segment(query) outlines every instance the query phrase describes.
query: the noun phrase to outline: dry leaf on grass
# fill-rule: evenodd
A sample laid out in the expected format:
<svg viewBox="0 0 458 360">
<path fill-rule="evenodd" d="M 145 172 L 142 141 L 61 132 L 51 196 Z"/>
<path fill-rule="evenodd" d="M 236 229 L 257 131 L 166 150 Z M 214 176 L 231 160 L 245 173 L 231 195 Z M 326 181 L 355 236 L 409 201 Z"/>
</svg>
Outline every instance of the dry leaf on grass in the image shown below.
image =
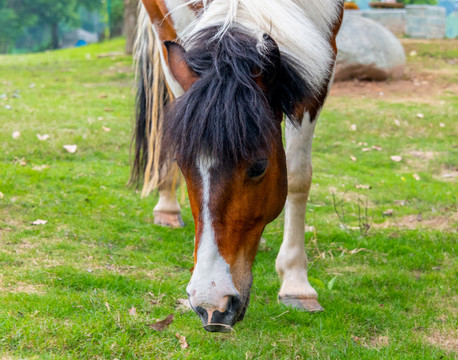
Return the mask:
<svg viewBox="0 0 458 360">
<path fill-rule="evenodd" d="M 39 165 L 35 166 L 31 169 L 35 171 L 42 171 L 49 168 L 49 166 L 47 165 L 42 165 L 38 166 Z"/>
<path fill-rule="evenodd" d="M 107 98 L 107 95 L 105 94 L 102 94 L 98 95 L 98 98 Z"/>
<path fill-rule="evenodd" d="M 157 322 L 149 325 L 149 327 L 159 332 L 160 332 L 170 325 L 173 321 L 174 320 L 174 316 L 173 314 L 169 314 L 166 319 Z"/>
<path fill-rule="evenodd" d="M 105 302 L 105 306 L 109 312 L 111 311 L 110 304 L 109 306 L 108 302 Z"/>
<path fill-rule="evenodd" d="M 71 153 L 75 153 L 77 150 L 77 145 L 64 145 L 63 147 L 67 152 Z"/>
<path fill-rule="evenodd" d="M 350 154 L 350 159 L 355 162 L 357 159 L 355 156 L 351 155 Z"/>
<path fill-rule="evenodd" d="M 40 135 L 42 134 L 37 134 L 37 138 L 41 141 L 45 141 L 49 139 L 49 135 L 48 134 Z"/>
<path fill-rule="evenodd" d="M 394 210 L 392 209 L 387 209 L 384 213 L 383 211 L 383 215 L 386 216 L 392 216 L 394 212 Z"/>
<path fill-rule="evenodd" d="M 0 193 L 0 199 L 3 199 L 4 197 L 4 195 L 1 191 Z"/>
<path fill-rule="evenodd" d="M 36 225 L 34 226 L 41 225 L 46 225 L 48 222 L 49 221 L 38 219 L 36 220 L 32 222 L 31 221 L 31 225 Z"/>
<path fill-rule="evenodd" d="M 178 306 L 177 309 L 185 311 L 189 311 L 193 309 L 192 308 L 190 304 L 189 299 L 177 299 Z"/>
<path fill-rule="evenodd" d="M 402 157 L 398 155 L 395 155 L 390 157 L 392 161 L 393 160 L 394 162 L 398 162 L 402 161 Z"/>
<path fill-rule="evenodd" d="M 108 127 L 102 126 L 103 131 L 108 132 L 110 132 L 112 130 Z"/>
<path fill-rule="evenodd" d="M 178 340 L 182 349 L 187 349 L 189 346 L 187 342 L 186 337 L 181 335 L 178 333 L 176 333 L 175 336 Z"/>
<path fill-rule="evenodd" d="M 21 166 L 25 166 L 27 163 L 28 162 L 24 159 L 26 158 L 20 158 L 20 159 L 16 157 L 14 160 L 14 164 L 19 164 Z"/>
<path fill-rule="evenodd" d="M 417 113 L 416 116 L 421 119 L 424 118 L 424 114 L 422 113 Z"/>
<path fill-rule="evenodd" d="M 135 307 L 133 306 L 131 306 L 133 307 L 128 310 L 129 314 L 130 315 L 134 317 L 137 317 L 138 315 Z"/>
<path fill-rule="evenodd" d="M 363 152 L 367 152 L 373 150 L 370 148 L 362 148 L 361 151 Z"/>
<path fill-rule="evenodd" d="M 374 146 L 373 144 L 372 149 L 379 151 L 383 150 L 382 149 L 382 147 L 375 145 Z"/>
<path fill-rule="evenodd" d="M 14 131 L 12 134 L 12 138 L 14 139 L 18 139 L 20 137 L 21 133 L 18 131 Z"/>
<path fill-rule="evenodd" d="M 354 186 L 358 189 L 371 189 L 371 186 L 369 185 L 357 184 Z"/>
</svg>

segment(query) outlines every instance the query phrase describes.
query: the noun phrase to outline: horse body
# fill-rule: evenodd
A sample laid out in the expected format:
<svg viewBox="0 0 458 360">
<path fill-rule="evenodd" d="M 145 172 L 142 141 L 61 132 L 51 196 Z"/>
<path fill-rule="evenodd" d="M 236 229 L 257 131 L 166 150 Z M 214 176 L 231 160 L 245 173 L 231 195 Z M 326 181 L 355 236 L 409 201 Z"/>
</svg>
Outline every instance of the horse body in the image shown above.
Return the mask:
<svg viewBox="0 0 458 360">
<path fill-rule="evenodd" d="M 307 259 L 304 246 L 305 209 L 312 176 L 311 149 L 316 120 L 329 90 L 336 53 L 335 38 L 341 23 L 343 0 L 212 0 L 207 1 L 163 0 L 143 0 L 139 41 L 137 48 L 139 87 L 136 144 L 135 175 L 146 169 L 145 182 L 147 190 L 159 186 L 160 199 L 155 209 L 155 221 L 174 226 L 181 225 L 180 210 L 174 194 L 175 182 L 173 175 L 174 157 L 186 180 L 196 231 L 193 274 L 187 290 L 191 305 L 201 318 L 205 329 L 209 331 L 226 331 L 243 318 L 248 304 L 252 279 L 251 268 L 264 227 L 278 216 L 286 202 L 284 239 L 275 265 L 282 282 L 278 298 L 287 305 L 313 312 L 322 309 L 317 300 L 317 294 L 307 280 Z M 285 150 L 282 143 L 281 123 L 284 113 L 287 117 Z"/>
</svg>

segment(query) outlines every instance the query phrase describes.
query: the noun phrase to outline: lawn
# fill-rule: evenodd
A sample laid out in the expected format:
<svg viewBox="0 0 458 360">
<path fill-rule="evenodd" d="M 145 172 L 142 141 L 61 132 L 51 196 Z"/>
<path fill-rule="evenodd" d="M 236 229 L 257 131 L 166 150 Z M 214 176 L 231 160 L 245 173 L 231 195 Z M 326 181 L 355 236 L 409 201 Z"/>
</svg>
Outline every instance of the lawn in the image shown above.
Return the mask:
<svg viewBox="0 0 458 360">
<path fill-rule="evenodd" d="M 458 92 L 457 41 L 403 42 L 408 54 L 408 66 L 404 80 L 384 83 L 347 82 L 335 85 L 318 125 L 314 145 L 314 179 L 307 212 L 306 245 L 310 261 L 309 276 L 326 311 L 312 315 L 288 309 L 277 303 L 279 281 L 274 266 L 283 231 L 283 216 L 267 227 L 253 268 L 254 278 L 251 301 L 244 321 L 230 334 L 205 333 L 197 316 L 181 304 L 193 262 L 193 222 L 188 200 L 181 200 L 186 227 L 176 230 L 154 226 L 152 214 L 156 196 L 141 199 L 137 190 L 127 187 L 133 106 L 131 58 L 122 54 L 123 40 L 117 40 L 77 49 L 22 56 L 0 56 L 0 359 L 171 359 L 455 359 L 458 353 L 457 238 Z M 160 333 L 152 325 L 173 313 L 174 321 Z M 75 153 L 66 152 L 64 145 L 78 145 Z M 189 347 L 183 349 L 179 340 L 184 336 Z M 31 225 L 38 219 L 48 221 L 43 225 Z"/>
</svg>

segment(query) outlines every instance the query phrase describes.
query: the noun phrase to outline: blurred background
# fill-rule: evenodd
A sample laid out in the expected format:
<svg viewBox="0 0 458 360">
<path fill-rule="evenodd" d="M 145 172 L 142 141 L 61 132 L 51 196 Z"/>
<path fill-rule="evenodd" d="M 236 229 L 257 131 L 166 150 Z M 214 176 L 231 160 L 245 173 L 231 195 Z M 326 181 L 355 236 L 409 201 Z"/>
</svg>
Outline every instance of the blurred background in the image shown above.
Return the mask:
<svg viewBox="0 0 458 360">
<path fill-rule="evenodd" d="M 134 32 L 138 0 L 0 0 L 0 53 L 16 53 L 37 52 L 45 50 L 80 46 L 127 34 L 128 36 Z M 131 51 L 130 41 L 127 45 L 127 52 Z"/>
</svg>

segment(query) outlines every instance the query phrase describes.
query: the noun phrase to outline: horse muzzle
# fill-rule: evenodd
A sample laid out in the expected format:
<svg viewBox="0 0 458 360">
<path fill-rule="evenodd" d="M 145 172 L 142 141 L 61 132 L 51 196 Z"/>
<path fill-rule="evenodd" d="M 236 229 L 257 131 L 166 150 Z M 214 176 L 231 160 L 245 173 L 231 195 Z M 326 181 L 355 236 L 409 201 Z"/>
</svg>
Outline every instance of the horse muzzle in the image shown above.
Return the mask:
<svg viewBox="0 0 458 360">
<path fill-rule="evenodd" d="M 224 309 L 218 309 L 199 306 L 193 307 L 190 299 L 190 302 L 193 309 L 200 317 L 205 330 L 211 332 L 220 332 L 227 333 L 233 331 L 233 327 L 235 323 L 242 320 L 245 313 L 246 307 L 241 301 L 239 296 L 227 296 L 227 301 Z"/>
</svg>

